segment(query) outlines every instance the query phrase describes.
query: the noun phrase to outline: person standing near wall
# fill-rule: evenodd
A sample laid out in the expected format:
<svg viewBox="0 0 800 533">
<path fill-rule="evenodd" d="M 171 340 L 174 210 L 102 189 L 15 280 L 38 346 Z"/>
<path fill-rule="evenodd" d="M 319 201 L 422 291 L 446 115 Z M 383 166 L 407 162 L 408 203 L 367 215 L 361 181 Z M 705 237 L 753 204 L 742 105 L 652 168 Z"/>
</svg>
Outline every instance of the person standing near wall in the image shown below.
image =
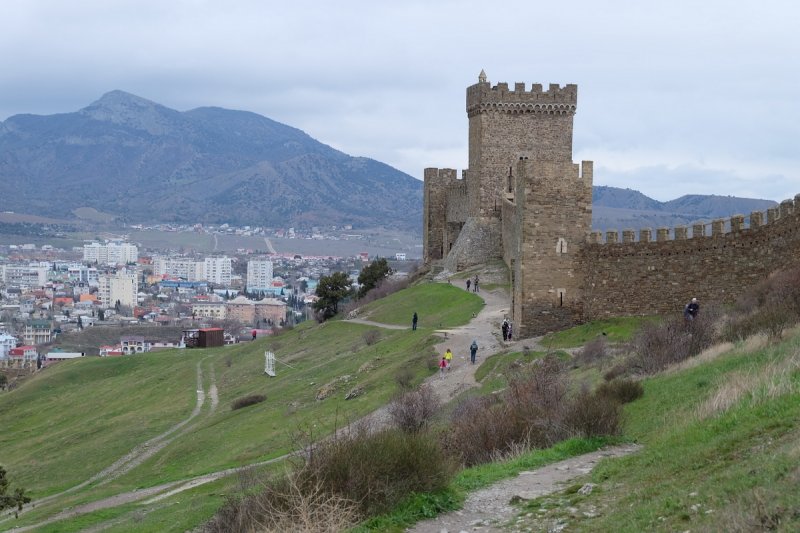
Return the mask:
<svg viewBox="0 0 800 533">
<path fill-rule="evenodd" d="M 696 297 L 693 297 L 691 301 L 685 306 L 684 311 L 684 318 L 688 321 L 694 320 L 699 312 L 699 304 Z"/>
<path fill-rule="evenodd" d="M 479 292 L 479 278 L 477 274 L 474 276 L 473 285 L 473 292 Z"/>
<path fill-rule="evenodd" d="M 471 283 L 471 279 L 468 278 L 466 281 L 466 289 L 468 293 L 470 290 Z"/>
</svg>

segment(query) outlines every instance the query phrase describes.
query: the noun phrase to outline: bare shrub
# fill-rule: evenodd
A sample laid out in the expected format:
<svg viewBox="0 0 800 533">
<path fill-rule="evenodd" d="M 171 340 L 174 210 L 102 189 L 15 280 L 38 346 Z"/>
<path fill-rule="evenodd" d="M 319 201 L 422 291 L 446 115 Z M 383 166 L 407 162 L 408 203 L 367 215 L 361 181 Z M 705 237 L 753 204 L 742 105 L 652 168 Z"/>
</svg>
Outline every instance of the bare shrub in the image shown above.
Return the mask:
<svg viewBox="0 0 800 533">
<path fill-rule="evenodd" d="M 596 393 L 590 393 L 588 389 L 584 387 L 570 400 L 565 417 L 565 423 L 572 434 L 584 437 L 592 437 L 608 435 L 618 435 L 621 431 L 621 404 L 614 398 Z"/>
<path fill-rule="evenodd" d="M 584 365 L 595 363 L 603 359 L 607 356 L 607 344 L 605 338 L 602 336 L 598 336 L 586 343 L 581 351 L 576 355 L 576 360 L 579 364 Z"/>
<path fill-rule="evenodd" d="M 606 372 L 603 376 L 604 380 L 610 381 L 627 374 L 629 365 L 621 363 L 614 366 Z"/>
<path fill-rule="evenodd" d="M 597 395 L 610 398 L 622 404 L 628 403 L 636 400 L 644 395 L 644 389 L 640 382 L 634 380 L 629 378 L 617 379 L 600 384 L 596 391 Z"/>
<path fill-rule="evenodd" d="M 231 410 L 235 410 L 262 402 L 266 400 L 266 396 L 259 394 L 255 394 L 243 397 L 237 399 L 232 403 Z"/>
<path fill-rule="evenodd" d="M 407 433 L 419 432 L 426 427 L 438 412 L 440 407 L 440 402 L 437 396 L 429 386 L 423 386 L 415 391 L 411 391 L 401 394 L 389 404 L 388 411 L 394 425 L 399 429 Z"/>
<path fill-rule="evenodd" d="M 499 454 L 508 454 L 522 443 L 538 447 L 546 447 L 565 438 L 567 434 L 563 423 L 564 407 L 568 384 L 564 366 L 555 356 L 548 356 L 536 364 L 531 365 L 510 378 L 508 387 L 499 395 L 468 399 L 457 406 L 453 413 L 449 432 L 444 436 L 445 447 L 459 457 L 463 464 L 472 465 L 490 461 Z"/>
<path fill-rule="evenodd" d="M 381 333 L 376 329 L 370 329 L 372 330 L 365 331 L 362 336 L 363 342 L 368 346 L 374 345 L 376 343 L 381 339 Z"/>
<path fill-rule="evenodd" d="M 407 366 L 403 366 L 395 373 L 394 379 L 400 389 L 406 391 L 410 391 L 412 388 L 414 377 L 414 373 L 411 368 Z"/>
<path fill-rule="evenodd" d="M 659 372 L 671 364 L 677 363 L 698 354 L 713 344 L 716 339 L 715 321 L 719 318 L 719 311 L 711 306 L 706 310 L 701 312 L 694 320 L 688 321 L 678 317 L 669 318 L 656 323 L 645 323 L 633 339 L 632 346 L 636 356 L 630 361 L 637 369 L 647 374 Z"/>
<path fill-rule="evenodd" d="M 726 325 L 724 333 L 725 338 L 732 341 L 742 340 L 754 334 L 765 333 L 771 341 L 779 340 L 784 330 L 789 327 L 800 322 L 800 267 L 773 273 L 767 279 L 744 292 L 737 300 L 734 307 L 735 312 Z"/>
<path fill-rule="evenodd" d="M 207 533 L 249 533 L 253 531 L 272 532 L 294 531 L 308 533 L 333 533 L 349 529 L 355 525 L 361 518 L 356 504 L 338 495 L 327 492 L 319 482 L 301 484 L 300 476 L 296 474 L 287 475 L 268 479 L 262 483 L 259 492 L 248 495 L 240 499 L 230 499 L 202 529 Z"/>
<path fill-rule="evenodd" d="M 518 425 L 518 421 L 509 416 L 509 409 L 498 396 L 470 398 L 460 403 L 453 412 L 450 428 L 443 436 L 443 444 L 446 450 L 458 458 L 462 464 L 470 466 L 491 461 L 494 457 L 511 449 L 515 442 L 526 437 L 524 428 Z"/>
<path fill-rule="evenodd" d="M 376 432 L 365 429 L 358 429 L 322 442 L 314 446 L 304 467 L 300 473 L 304 486 L 312 480 L 320 483 L 326 493 L 336 494 L 350 501 L 358 502 L 361 514 L 367 516 L 386 511 L 412 492 L 431 492 L 444 488 L 449 482 L 454 472 L 453 464 L 444 453 L 437 439 L 428 432 L 405 433 L 395 429 L 384 430 Z"/>
<path fill-rule="evenodd" d="M 224 362 L 225 362 L 225 366 L 229 368 L 232 366 L 233 360 L 231 356 L 229 354 L 227 357 L 226 355 Z"/>
</svg>

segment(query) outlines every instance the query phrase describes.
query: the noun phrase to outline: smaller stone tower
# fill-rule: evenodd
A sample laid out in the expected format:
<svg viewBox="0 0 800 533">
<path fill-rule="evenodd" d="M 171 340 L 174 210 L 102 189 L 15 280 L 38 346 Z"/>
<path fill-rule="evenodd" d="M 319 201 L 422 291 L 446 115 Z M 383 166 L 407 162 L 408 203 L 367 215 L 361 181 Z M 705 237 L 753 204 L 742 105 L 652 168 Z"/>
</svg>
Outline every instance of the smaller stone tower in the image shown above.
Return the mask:
<svg viewBox="0 0 800 533">
<path fill-rule="evenodd" d="M 580 253 L 591 230 L 593 169 L 592 161 L 585 161 L 580 165 L 571 162 L 542 160 L 520 160 L 515 170 L 514 201 L 515 205 L 513 220 L 503 219 L 503 232 L 517 237 L 511 252 L 509 266 L 512 272 L 512 315 L 521 336 L 534 335 L 563 328 L 582 321 L 583 271 Z"/>
</svg>

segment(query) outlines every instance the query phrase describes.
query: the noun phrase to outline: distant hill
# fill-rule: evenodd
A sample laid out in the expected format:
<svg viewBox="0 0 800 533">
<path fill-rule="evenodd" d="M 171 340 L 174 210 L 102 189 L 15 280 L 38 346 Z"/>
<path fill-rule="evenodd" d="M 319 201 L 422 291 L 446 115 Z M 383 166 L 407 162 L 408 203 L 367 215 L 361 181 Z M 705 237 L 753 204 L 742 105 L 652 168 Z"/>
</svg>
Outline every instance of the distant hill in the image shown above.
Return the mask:
<svg viewBox="0 0 800 533">
<path fill-rule="evenodd" d="M 667 227 L 690 224 L 697 221 L 708 222 L 716 218 L 726 218 L 736 214 L 748 215 L 753 211 L 763 211 L 777 204 L 773 200 L 755 199 L 713 195 L 688 195 L 666 202 L 660 202 L 650 198 L 635 190 L 604 186 L 595 186 L 593 190 L 593 229 L 602 231 L 610 229 L 633 229 Z"/>
<path fill-rule="evenodd" d="M 422 224 L 422 182 L 383 163 L 368 158 L 352 157 L 317 141 L 300 130 L 250 112 L 208 107 L 180 112 L 122 91 L 111 91 L 80 111 L 46 116 L 16 115 L 0 123 L 0 210 L 57 218 L 86 217 L 99 221 L 110 214 L 125 222 L 225 223 L 278 227 L 304 227 L 352 224 L 357 227 L 387 226 L 418 233 Z M 768 208 L 774 202 L 731 197 L 690 195 L 662 203 L 633 190 L 598 186 L 594 188 L 594 226 L 596 230 L 670 226 Z"/>
<path fill-rule="evenodd" d="M 422 214 L 422 182 L 387 165 L 370 159 L 350 156 L 317 141 L 299 130 L 253 113 L 209 107 L 180 112 L 122 91 L 113 91 L 77 112 L 46 116 L 16 115 L 0 123 L 0 209 L 56 217 L 68 217 L 76 208 L 93 208 L 128 221 L 194 222 L 266 225 L 275 227 L 353 224 L 360 227 L 387 225 L 409 230 L 420 229 Z"/>
</svg>

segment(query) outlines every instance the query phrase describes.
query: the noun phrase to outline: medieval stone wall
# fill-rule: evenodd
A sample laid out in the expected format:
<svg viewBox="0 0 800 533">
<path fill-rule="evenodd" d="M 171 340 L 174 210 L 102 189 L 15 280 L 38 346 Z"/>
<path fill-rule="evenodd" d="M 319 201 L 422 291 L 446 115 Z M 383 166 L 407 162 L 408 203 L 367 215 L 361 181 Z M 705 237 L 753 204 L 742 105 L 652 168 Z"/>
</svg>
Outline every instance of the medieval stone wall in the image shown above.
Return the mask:
<svg viewBox="0 0 800 533">
<path fill-rule="evenodd" d="M 519 286 L 515 298 L 514 317 L 521 335 L 526 336 L 562 328 L 580 322 L 582 310 L 583 288 L 580 250 L 591 228 L 593 167 L 592 162 L 584 161 L 582 167 L 571 162 L 536 160 L 523 160 L 517 165 L 516 200 L 520 235 L 515 284 Z"/>
<path fill-rule="evenodd" d="M 693 236 L 689 239 L 686 228 L 674 228 L 671 240 L 668 229 L 660 229 L 656 240 L 652 242 L 649 230 L 641 230 L 639 242 L 633 242 L 633 231 L 621 243 L 616 232 L 608 232 L 605 242 L 597 242 L 598 234 L 592 234 L 592 241 L 582 246 L 581 256 L 584 284 L 583 320 L 607 316 L 655 314 L 681 312 L 686 302 L 695 296 L 702 302 L 731 302 L 746 289 L 765 279 L 769 273 L 800 263 L 800 194 L 795 199 L 782 202 L 779 209 L 769 210 L 766 225 L 760 212 L 750 215 L 750 227 L 745 227 L 743 216 L 712 222 L 712 235 L 706 236 L 699 225 L 694 228 Z"/>
<path fill-rule="evenodd" d="M 451 187 L 457 184 L 457 170 L 451 169 L 425 168 L 424 173 L 423 196 L 423 259 L 425 263 L 443 258 L 447 252 L 444 241 L 447 227 L 447 208 L 448 192 Z"/>
</svg>

